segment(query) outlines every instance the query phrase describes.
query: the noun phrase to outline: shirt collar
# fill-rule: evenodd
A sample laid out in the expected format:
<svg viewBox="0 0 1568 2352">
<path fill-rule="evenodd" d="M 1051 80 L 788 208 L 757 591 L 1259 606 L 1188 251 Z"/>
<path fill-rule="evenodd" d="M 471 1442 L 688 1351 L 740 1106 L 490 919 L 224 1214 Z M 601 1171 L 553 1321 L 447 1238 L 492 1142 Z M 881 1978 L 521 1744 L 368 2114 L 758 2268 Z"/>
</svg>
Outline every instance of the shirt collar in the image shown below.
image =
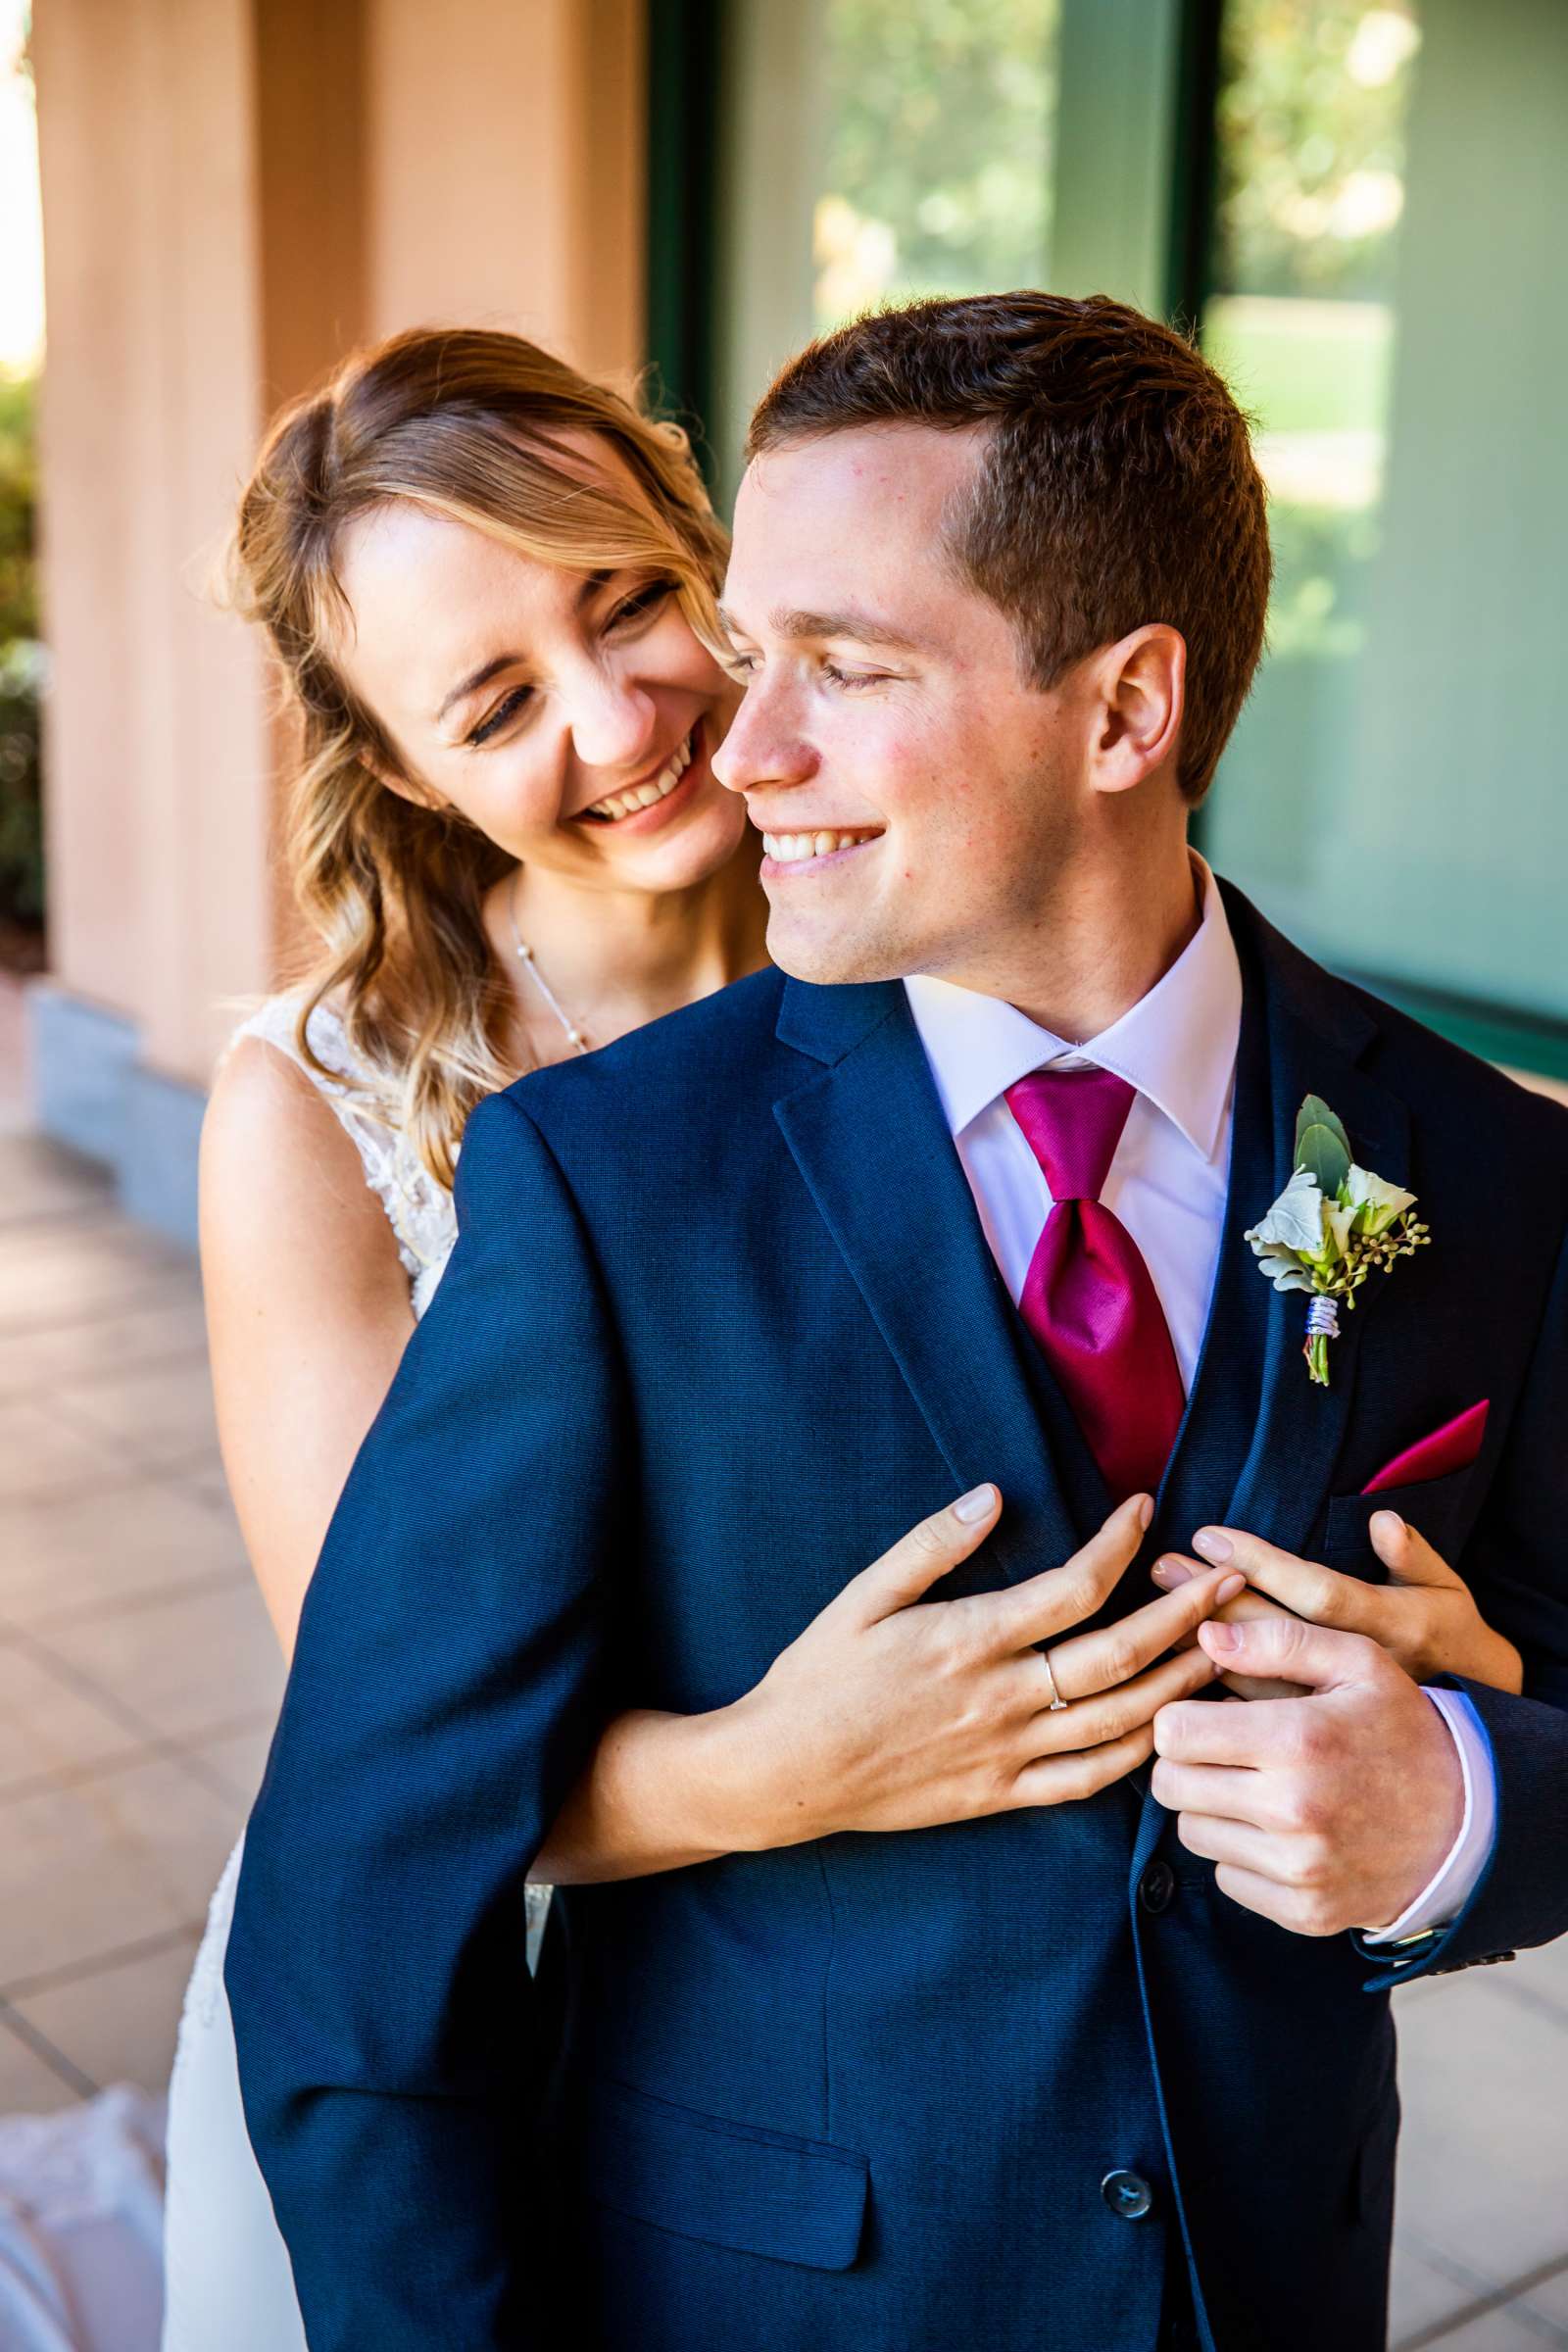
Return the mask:
<svg viewBox="0 0 1568 2352">
<path fill-rule="evenodd" d="M 1175 1124 L 1204 1159 L 1215 1157 L 1240 1036 L 1243 985 L 1237 952 L 1213 873 L 1196 851 L 1188 852 L 1202 894 L 1200 924 L 1182 954 L 1149 992 L 1101 1034 L 1076 1046 L 1037 1024 L 1009 1004 L 927 975 L 910 975 L 904 983 L 952 1134 L 956 1137 L 1019 1078 L 1049 1064 L 1092 1063 L 1119 1074 Z"/>
</svg>

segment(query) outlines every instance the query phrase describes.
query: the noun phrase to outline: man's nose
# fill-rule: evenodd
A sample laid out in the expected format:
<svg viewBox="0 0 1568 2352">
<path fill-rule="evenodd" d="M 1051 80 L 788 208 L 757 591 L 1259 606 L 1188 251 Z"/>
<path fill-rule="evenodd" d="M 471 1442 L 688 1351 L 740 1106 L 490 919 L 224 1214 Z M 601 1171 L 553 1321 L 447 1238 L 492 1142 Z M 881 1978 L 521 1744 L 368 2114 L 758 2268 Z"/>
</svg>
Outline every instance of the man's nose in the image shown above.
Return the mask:
<svg viewBox="0 0 1568 2352">
<path fill-rule="evenodd" d="M 576 758 L 583 766 L 593 769 L 631 770 L 657 751 L 658 705 L 646 689 L 631 680 L 599 674 L 586 677 L 572 691 L 568 709 L 568 722 Z"/>
<path fill-rule="evenodd" d="M 711 771 L 726 788 L 741 794 L 765 785 L 803 782 L 816 770 L 817 753 L 788 721 L 788 713 L 760 688 L 750 684 L 723 741 L 710 759 Z"/>
</svg>

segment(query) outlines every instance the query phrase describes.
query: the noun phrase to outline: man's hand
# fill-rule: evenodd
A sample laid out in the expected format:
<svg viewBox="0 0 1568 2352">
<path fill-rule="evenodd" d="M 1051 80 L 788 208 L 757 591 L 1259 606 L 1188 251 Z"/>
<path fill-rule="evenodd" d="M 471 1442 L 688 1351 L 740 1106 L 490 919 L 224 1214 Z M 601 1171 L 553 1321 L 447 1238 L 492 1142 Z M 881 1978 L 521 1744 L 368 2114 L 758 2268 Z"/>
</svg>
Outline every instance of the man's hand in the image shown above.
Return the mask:
<svg viewBox="0 0 1568 2352">
<path fill-rule="evenodd" d="M 1375 1932 L 1391 1924 L 1434 1878 L 1458 1834 L 1463 1812 L 1463 1776 L 1452 1737 L 1429 1698 L 1373 1640 L 1282 1617 L 1241 1624 L 1203 1623 L 1198 1641 L 1221 1669 L 1304 1686 L 1306 1694 L 1268 1705 L 1186 1700 L 1163 1706 L 1154 1718 L 1153 1796 L 1179 1816 L 1178 1835 L 1190 1851 L 1216 1861 L 1218 1886 L 1233 1899 L 1297 1933 L 1324 1937 L 1353 1927 Z"/>
</svg>

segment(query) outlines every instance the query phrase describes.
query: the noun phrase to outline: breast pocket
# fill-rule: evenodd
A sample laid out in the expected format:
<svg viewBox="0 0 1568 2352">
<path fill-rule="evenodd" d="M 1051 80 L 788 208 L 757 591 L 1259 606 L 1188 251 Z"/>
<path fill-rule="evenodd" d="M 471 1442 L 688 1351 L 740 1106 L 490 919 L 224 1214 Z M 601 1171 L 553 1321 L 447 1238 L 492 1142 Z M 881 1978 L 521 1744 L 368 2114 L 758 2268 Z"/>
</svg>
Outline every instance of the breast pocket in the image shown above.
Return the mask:
<svg viewBox="0 0 1568 2352">
<path fill-rule="evenodd" d="M 1372 1547 L 1368 1523 L 1379 1509 L 1393 1509 L 1404 1518 L 1450 1565 L 1468 1534 L 1470 1497 L 1476 1468 L 1473 1464 L 1439 1478 L 1379 1492 L 1335 1497 L 1329 1505 L 1323 1563 L 1370 1582 L 1386 1582 L 1388 1572 Z"/>
<path fill-rule="evenodd" d="M 867 2158 L 837 2146 L 721 2119 L 601 2080 L 588 2100 L 583 2146 L 586 2194 L 596 2203 L 680 2235 L 787 2263 L 826 2270 L 847 2270 L 858 2251 L 868 2193 Z"/>
</svg>

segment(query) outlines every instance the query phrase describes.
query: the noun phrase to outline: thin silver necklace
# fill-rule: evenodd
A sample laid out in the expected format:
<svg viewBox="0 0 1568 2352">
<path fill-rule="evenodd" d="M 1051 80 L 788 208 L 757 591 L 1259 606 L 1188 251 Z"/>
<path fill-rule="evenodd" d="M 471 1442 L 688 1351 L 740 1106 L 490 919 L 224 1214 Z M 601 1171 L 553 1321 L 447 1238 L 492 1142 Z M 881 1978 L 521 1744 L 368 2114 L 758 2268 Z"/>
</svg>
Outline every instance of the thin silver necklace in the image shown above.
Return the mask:
<svg viewBox="0 0 1568 2352">
<path fill-rule="evenodd" d="M 515 896 L 521 872 L 519 865 L 508 898 L 509 915 L 515 948 L 515 954 L 564 1030 L 568 1043 L 576 1053 L 585 1054 L 592 1050 L 588 1039 L 570 1020 L 538 966 L 531 947 L 522 940 L 516 918 Z"/>
</svg>

